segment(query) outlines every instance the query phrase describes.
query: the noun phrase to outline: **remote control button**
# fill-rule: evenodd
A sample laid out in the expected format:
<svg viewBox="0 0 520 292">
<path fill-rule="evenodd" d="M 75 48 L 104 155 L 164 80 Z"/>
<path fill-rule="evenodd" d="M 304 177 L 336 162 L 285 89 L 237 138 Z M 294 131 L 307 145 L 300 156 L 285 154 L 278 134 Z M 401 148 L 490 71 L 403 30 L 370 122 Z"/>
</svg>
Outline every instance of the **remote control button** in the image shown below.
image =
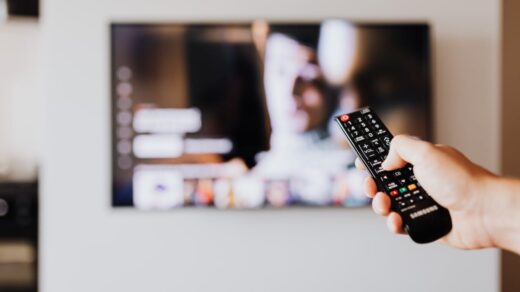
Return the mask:
<svg viewBox="0 0 520 292">
<path fill-rule="evenodd" d="M 407 184 L 407 180 L 405 179 L 401 179 L 400 178 L 399 183 L 401 186 L 405 186 Z"/>
<path fill-rule="evenodd" d="M 411 197 L 411 193 L 406 193 L 402 196 L 405 198 L 410 198 Z"/>
<path fill-rule="evenodd" d="M 397 178 L 401 177 L 403 174 L 404 173 L 400 170 L 396 171 L 393 172 L 393 176 Z"/>
<path fill-rule="evenodd" d="M 361 135 L 360 131 L 355 130 L 350 133 L 351 137 L 355 138 L 361 136 Z"/>
<path fill-rule="evenodd" d="M 363 119 L 360 117 L 359 117 L 355 119 L 357 123 L 363 123 Z"/>
<path fill-rule="evenodd" d="M 360 110 L 361 114 L 366 114 L 371 112 L 370 108 L 366 107 Z"/>
<path fill-rule="evenodd" d="M 371 144 L 375 147 L 379 147 L 382 146 L 381 142 L 377 139 L 374 139 L 370 140 Z"/>
<path fill-rule="evenodd" d="M 366 157 L 369 159 L 373 159 L 379 156 L 377 154 L 376 152 L 371 152 L 373 153 L 366 154 Z"/>
<path fill-rule="evenodd" d="M 386 130 L 382 129 L 378 129 L 376 133 L 377 133 L 377 135 L 381 136 L 387 134 L 388 132 Z"/>
<path fill-rule="evenodd" d="M 372 146 L 366 142 L 362 143 L 359 144 L 359 145 L 361 148 L 361 150 L 366 151 L 364 150 L 371 149 L 372 149 Z"/>
<path fill-rule="evenodd" d="M 375 155 L 377 153 L 371 148 L 362 148 L 362 150 L 366 157 L 367 156 L 368 158 L 368 155 L 373 154 Z"/>
<path fill-rule="evenodd" d="M 372 132 L 368 132 L 370 133 L 367 133 L 367 137 L 370 139 L 374 137 L 375 136 Z"/>
<path fill-rule="evenodd" d="M 391 191 L 390 192 L 390 196 L 394 197 L 398 195 L 399 194 L 398 190 L 393 190 Z"/>
<path fill-rule="evenodd" d="M 403 199 L 401 196 L 398 196 L 394 197 L 394 199 L 395 201 L 399 201 Z"/>
<path fill-rule="evenodd" d="M 384 145 L 389 148 L 390 146 L 391 141 L 391 137 L 387 135 L 384 136 L 383 137 L 382 135 L 381 140 L 383 144 Z"/>
<path fill-rule="evenodd" d="M 376 124 L 372 126 L 377 130 L 381 128 L 382 127 L 378 124 Z"/>
<path fill-rule="evenodd" d="M 406 207 L 406 203 L 403 201 L 399 202 L 398 203 L 399 207 Z"/>
<path fill-rule="evenodd" d="M 368 133 L 372 131 L 367 127 L 365 127 L 364 130 L 365 133 Z"/>
<path fill-rule="evenodd" d="M 398 187 L 398 185 L 394 182 L 390 182 L 386 184 L 387 189 L 393 189 Z"/>
<path fill-rule="evenodd" d="M 380 166 L 376 166 L 378 167 L 374 167 L 374 170 L 376 174 L 378 174 L 384 172 L 384 169 Z"/>
<path fill-rule="evenodd" d="M 422 192 L 418 189 L 414 190 L 412 193 L 413 195 L 417 195 L 421 193 Z"/>
<path fill-rule="evenodd" d="M 357 129 L 356 127 L 352 125 L 353 126 L 346 126 L 345 128 L 349 133 L 353 133 L 352 132 L 357 130 Z"/>
<path fill-rule="evenodd" d="M 360 137 L 355 137 L 354 140 L 356 142 L 360 142 L 365 140 L 366 139 L 362 136 L 358 136 Z"/>
<path fill-rule="evenodd" d="M 411 192 L 412 191 L 417 189 L 417 186 L 414 184 L 410 184 L 409 186 L 408 184 L 408 188 Z"/>
<path fill-rule="evenodd" d="M 376 149 L 376 152 L 379 154 L 385 153 L 386 151 L 382 146 L 378 146 Z"/>
<path fill-rule="evenodd" d="M 370 162 L 370 164 L 372 167 L 376 167 L 381 165 L 382 164 L 382 160 L 379 158 L 374 158 L 376 159 L 372 159 Z"/>
<path fill-rule="evenodd" d="M 410 199 L 409 202 L 411 204 L 413 204 L 415 202 L 414 199 Z"/>
<path fill-rule="evenodd" d="M 345 122 L 349 121 L 350 117 L 346 114 L 340 116 L 340 121 L 345 123 Z"/>
<path fill-rule="evenodd" d="M 381 182 L 385 182 L 389 180 L 389 176 L 387 174 L 384 174 L 380 175 L 380 178 Z"/>
<path fill-rule="evenodd" d="M 399 190 L 400 193 L 402 194 L 407 192 L 407 188 L 405 187 L 401 187 Z"/>
</svg>

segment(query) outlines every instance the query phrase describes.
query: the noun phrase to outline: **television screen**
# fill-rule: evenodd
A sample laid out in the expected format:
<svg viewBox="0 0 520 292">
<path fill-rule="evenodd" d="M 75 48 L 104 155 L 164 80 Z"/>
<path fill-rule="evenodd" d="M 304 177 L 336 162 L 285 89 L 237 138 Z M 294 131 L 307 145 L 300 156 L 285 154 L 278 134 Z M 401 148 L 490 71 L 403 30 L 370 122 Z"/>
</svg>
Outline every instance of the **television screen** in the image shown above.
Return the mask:
<svg viewBox="0 0 520 292">
<path fill-rule="evenodd" d="M 332 19 L 317 23 L 272 23 L 264 21 L 227 24 L 113 24 L 111 28 L 111 70 L 113 206 L 131 206 L 142 209 L 172 209 L 185 207 L 246 208 L 305 206 L 363 206 L 369 203 L 362 191 L 363 180 L 367 174 L 354 168 L 355 155 L 332 117 L 369 105 L 379 113 L 394 134 L 405 133 L 430 139 L 430 55 L 428 26 L 424 24 L 364 24 Z"/>
</svg>

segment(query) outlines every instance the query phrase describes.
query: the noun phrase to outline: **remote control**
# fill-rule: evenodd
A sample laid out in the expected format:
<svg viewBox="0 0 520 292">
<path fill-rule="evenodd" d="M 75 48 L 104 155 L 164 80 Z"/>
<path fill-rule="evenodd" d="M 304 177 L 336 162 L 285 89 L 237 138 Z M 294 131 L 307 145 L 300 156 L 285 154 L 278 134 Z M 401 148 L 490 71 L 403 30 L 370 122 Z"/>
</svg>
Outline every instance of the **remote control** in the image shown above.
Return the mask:
<svg viewBox="0 0 520 292">
<path fill-rule="evenodd" d="M 413 172 L 413 166 L 409 164 L 400 169 L 389 171 L 384 171 L 381 165 L 388 154 L 390 143 L 393 137 L 381 120 L 368 106 L 357 111 L 335 117 L 337 121 L 352 147 L 375 180 L 379 190 L 383 191 L 391 198 L 391 210 L 400 214 L 403 222 L 403 228 L 416 243 L 428 243 L 436 240 L 447 234 L 452 228 L 451 218 L 448 210 L 433 200 L 420 185 Z"/>
</svg>

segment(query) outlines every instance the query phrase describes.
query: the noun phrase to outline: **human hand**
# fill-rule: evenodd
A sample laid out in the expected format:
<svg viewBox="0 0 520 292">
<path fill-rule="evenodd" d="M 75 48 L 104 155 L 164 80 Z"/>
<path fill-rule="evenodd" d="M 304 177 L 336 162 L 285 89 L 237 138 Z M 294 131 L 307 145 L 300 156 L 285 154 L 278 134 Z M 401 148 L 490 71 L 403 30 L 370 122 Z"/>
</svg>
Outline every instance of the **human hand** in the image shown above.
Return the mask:
<svg viewBox="0 0 520 292">
<path fill-rule="evenodd" d="M 403 167 L 407 163 L 414 165 L 414 174 L 425 190 L 441 205 L 449 209 L 452 219 L 453 227 L 451 232 L 444 237 L 442 241 L 454 247 L 470 249 L 489 247 L 494 245 L 491 233 L 487 230 L 485 221 L 488 196 L 486 190 L 496 176 L 483 168 L 473 163 L 457 150 L 445 145 L 436 145 L 404 135 L 397 135 L 392 141 L 388 156 L 382 165 L 385 170 L 392 170 Z M 373 199 L 372 205 L 375 212 L 383 216 L 387 216 L 387 226 L 393 233 L 404 233 L 402 226 L 402 220 L 399 214 L 390 210 L 391 203 L 390 199 L 386 194 L 377 191 L 377 187 L 373 178 L 368 177 L 365 182 L 364 188 L 367 195 Z M 358 158 L 355 165 L 361 169 L 366 169 Z"/>
</svg>

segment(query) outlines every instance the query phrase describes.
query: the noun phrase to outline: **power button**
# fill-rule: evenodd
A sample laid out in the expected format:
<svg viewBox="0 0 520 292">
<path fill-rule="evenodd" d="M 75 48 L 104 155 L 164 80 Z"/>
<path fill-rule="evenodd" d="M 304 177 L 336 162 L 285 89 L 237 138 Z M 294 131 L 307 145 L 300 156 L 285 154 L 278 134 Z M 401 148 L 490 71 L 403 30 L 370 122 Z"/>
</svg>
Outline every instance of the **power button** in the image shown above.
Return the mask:
<svg viewBox="0 0 520 292">
<path fill-rule="evenodd" d="M 346 114 L 340 116 L 340 121 L 342 122 L 346 122 L 351 118 Z"/>
</svg>

